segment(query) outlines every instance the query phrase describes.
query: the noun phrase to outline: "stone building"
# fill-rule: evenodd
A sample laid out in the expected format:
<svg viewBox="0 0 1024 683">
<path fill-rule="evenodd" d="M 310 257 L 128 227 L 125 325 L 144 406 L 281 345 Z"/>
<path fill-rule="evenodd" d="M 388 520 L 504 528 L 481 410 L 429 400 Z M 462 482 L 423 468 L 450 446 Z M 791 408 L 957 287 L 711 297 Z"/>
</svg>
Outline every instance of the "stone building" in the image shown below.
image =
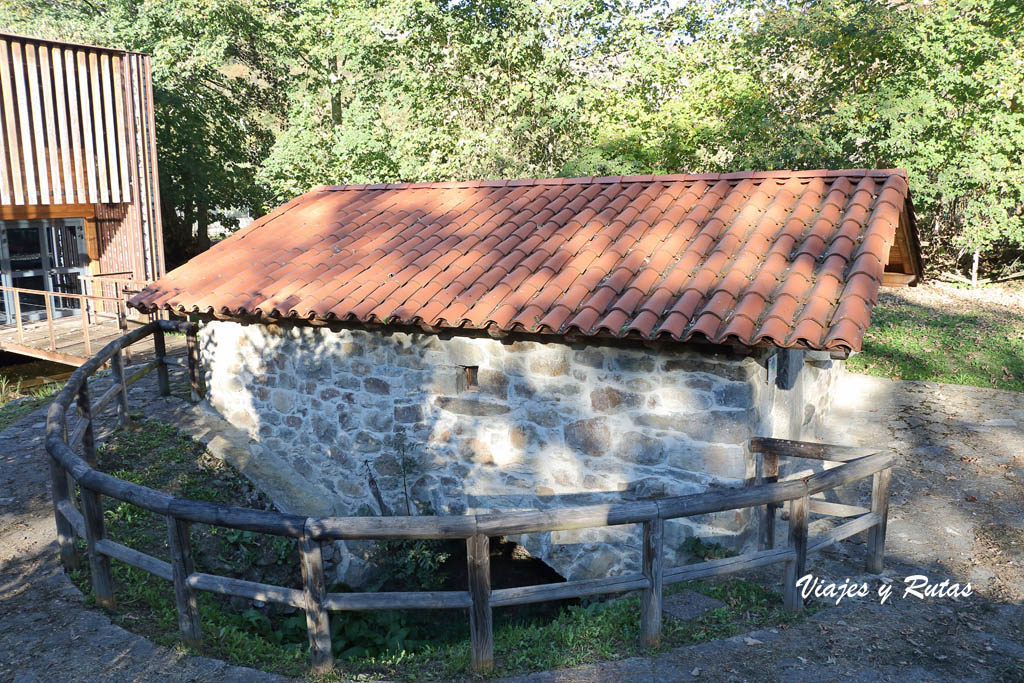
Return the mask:
<svg viewBox="0 0 1024 683">
<path fill-rule="evenodd" d="M 295 199 L 149 286 L 131 302 L 140 310 L 191 313 L 202 318 L 201 346 L 210 406 L 252 437 L 243 470 L 286 511 L 320 515 L 454 514 L 662 497 L 742 484 L 754 475 L 755 463 L 742 446 L 753 435 L 812 439 L 833 400 L 831 388 L 848 354 L 859 350 L 881 284 L 911 284 L 921 270 L 905 173 L 859 170 L 323 187 Z M 535 535 L 515 539 L 565 577 L 588 577 L 637 569 L 639 530 L 622 527 Z M 754 537 L 753 518 L 744 511 L 674 521 L 666 526 L 668 563 L 682 562 L 685 538 L 695 535 L 740 548 Z M 358 584 L 366 549 L 339 547 L 339 577 Z"/>
</svg>

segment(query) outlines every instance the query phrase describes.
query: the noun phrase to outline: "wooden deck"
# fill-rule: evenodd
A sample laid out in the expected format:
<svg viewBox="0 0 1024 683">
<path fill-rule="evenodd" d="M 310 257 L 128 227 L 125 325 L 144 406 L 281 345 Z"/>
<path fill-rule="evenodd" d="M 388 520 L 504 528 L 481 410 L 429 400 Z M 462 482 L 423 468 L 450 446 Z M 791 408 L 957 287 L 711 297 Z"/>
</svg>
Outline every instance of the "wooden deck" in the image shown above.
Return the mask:
<svg viewBox="0 0 1024 683">
<path fill-rule="evenodd" d="M 80 365 L 110 342 L 124 333 L 115 317 L 95 317 L 84 326 L 81 313 L 53 319 L 51 341 L 51 330 L 47 320 L 23 322 L 20 332 L 14 324 L 0 325 L 0 351 L 4 351 L 76 366 Z M 153 358 L 152 345 L 138 344 L 131 348 L 133 360 L 148 360 Z M 169 336 L 166 340 L 167 352 L 171 354 L 185 348 L 185 337 Z M 129 322 L 129 330 L 136 324 Z"/>
</svg>

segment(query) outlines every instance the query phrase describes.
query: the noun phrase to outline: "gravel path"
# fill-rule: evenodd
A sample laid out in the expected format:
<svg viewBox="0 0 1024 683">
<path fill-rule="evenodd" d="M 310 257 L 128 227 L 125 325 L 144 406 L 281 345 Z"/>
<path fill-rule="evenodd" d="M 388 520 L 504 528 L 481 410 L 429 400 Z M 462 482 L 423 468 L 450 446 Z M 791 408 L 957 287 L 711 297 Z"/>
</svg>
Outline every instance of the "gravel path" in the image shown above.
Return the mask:
<svg viewBox="0 0 1024 683">
<path fill-rule="evenodd" d="M 889 446 L 902 456 L 893 478 L 886 576 L 897 588 L 886 606 L 873 597 L 845 601 L 789 628 L 768 630 L 659 654 L 513 679 L 519 681 L 695 680 L 720 681 L 1024 680 L 1024 395 L 1011 392 L 848 375 L 840 386 L 841 400 L 824 440 L 836 443 Z M 279 677 L 177 652 L 115 627 L 101 612 L 84 607 L 83 598 L 58 568 L 42 438 L 44 411 L 35 412 L 0 434 L 0 681 L 279 681 Z M 133 403 L 147 416 L 175 422 L 210 439 L 210 422 L 180 398 L 157 399 L 150 377 L 132 387 Z M 808 572 L 834 580 L 867 581 L 874 591 L 880 578 L 862 573 L 864 544 L 849 542 L 811 557 Z M 974 585 L 975 595 L 959 600 L 901 598 L 903 578 L 913 573 Z M 777 583 L 780 567 L 749 574 L 749 578 Z"/>
</svg>

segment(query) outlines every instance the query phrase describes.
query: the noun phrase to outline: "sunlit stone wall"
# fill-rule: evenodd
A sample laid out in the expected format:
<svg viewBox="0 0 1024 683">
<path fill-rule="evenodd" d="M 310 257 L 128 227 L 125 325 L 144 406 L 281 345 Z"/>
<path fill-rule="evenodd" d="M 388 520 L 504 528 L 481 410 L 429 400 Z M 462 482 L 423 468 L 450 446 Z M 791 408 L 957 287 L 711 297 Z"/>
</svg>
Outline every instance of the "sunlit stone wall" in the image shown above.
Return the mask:
<svg viewBox="0 0 1024 683">
<path fill-rule="evenodd" d="M 675 345 L 659 347 L 546 343 L 359 330 L 251 325 L 219 321 L 203 326 L 201 347 L 211 407 L 251 435 L 249 459 L 241 468 L 286 511 L 311 515 L 458 514 L 643 499 L 700 492 L 715 487 L 741 485 L 754 475 L 754 463 L 741 446 L 753 434 L 801 438 L 812 432 L 827 408 L 827 389 L 837 367 L 801 369 L 801 352 L 739 354 Z M 628 526 L 512 537 L 567 578 L 595 577 L 638 570 L 640 528 Z M 683 542 L 691 535 L 741 548 L 754 538 L 754 517 L 747 510 L 674 521 L 666 525 L 666 559 L 671 564 L 684 562 Z M 338 578 L 357 585 L 366 568 L 365 543 L 335 548 Z M 796 374 L 791 387 L 779 386 L 778 364 Z M 787 405 L 787 395 L 798 397 L 799 405 Z"/>
</svg>

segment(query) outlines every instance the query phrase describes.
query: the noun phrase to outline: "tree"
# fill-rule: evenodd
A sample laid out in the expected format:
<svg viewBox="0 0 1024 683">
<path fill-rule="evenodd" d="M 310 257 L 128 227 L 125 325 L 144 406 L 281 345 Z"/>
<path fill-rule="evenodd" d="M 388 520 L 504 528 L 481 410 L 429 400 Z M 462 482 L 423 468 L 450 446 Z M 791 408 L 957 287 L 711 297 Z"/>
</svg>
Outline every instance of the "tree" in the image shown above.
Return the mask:
<svg viewBox="0 0 1024 683">
<path fill-rule="evenodd" d="M 256 0 L 67 0 L 14 0 L 13 8 L 0 9 L 0 21 L 13 27 L 139 49 L 153 54 L 160 159 L 169 252 L 183 257 L 207 246 L 206 227 L 233 207 L 261 211 L 319 184 L 538 176 L 825 167 L 906 167 L 930 264 L 963 263 L 973 252 L 996 267 L 1024 247 L 1024 113 L 1024 11 L 1016 0 L 921 0 L 882 3 L 859 0 L 707 0 L 685 3 L 635 0 Z"/>
<path fill-rule="evenodd" d="M 555 175 L 575 157 L 605 119 L 601 111 L 616 81 L 612 76 L 631 47 L 656 39 L 666 7 L 609 0 L 534 2 L 526 0 L 493 0 L 459 3 L 401 0 L 366 2 L 324 1 L 304 4 L 288 33 L 295 37 L 293 54 L 302 54 L 296 84 L 289 93 L 288 127 L 279 134 L 259 177 L 283 198 L 324 182 L 406 181 Z"/>
</svg>

